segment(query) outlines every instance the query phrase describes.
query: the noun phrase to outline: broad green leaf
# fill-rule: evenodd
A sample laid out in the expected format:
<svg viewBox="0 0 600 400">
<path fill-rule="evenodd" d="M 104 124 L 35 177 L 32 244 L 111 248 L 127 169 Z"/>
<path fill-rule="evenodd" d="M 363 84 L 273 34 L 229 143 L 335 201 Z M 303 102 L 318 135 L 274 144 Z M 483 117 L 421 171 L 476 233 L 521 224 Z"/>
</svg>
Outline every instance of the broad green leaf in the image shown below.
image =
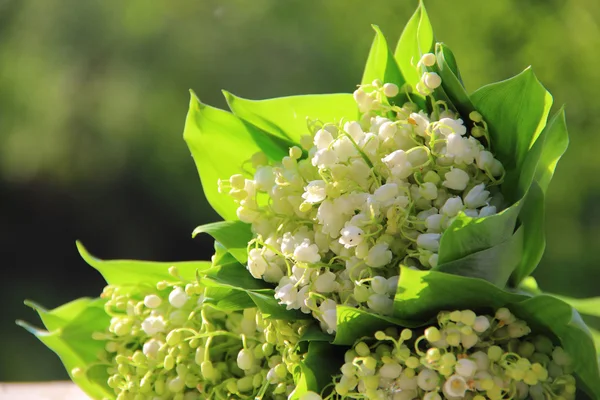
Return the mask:
<svg viewBox="0 0 600 400">
<path fill-rule="evenodd" d="M 469 255 L 460 259 L 436 266 L 433 270 L 464 276 L 483 279 L 501 288 L 505 287 L 511 275 L 520 264 L 523 252 L 524 230 L 522 226 L 510 239 L 498 245 Z"/>
<path fill-rule="evenodd" d="M 568 135 L 563 107 L 553 117 L 544 129 L 528 154 L 524 163 L 519 183 L 520 192 L 526 192 L 523 208 L 520 214 L 520 219 L 525 228 L 525 238 L 524 255 L 519 266 L 512 278 L 513 286 L 518 286 L 519 282 L 534 271 L 541 260 L 545 247 L 544 217 L 545 205 L 545 194 L 559 159 L 564 153 L 568 145 Z"/>
<path fill-rule="evenodd" d="M 410 323 L 391 317 L 374 314 L 364 310 L 346 306 L 338 306 L 336 310 L 337 318 L 337 330 L 333 344 L 340 345 L 352 345 L 356 340 L 366 336 L 372 336 L 377 330 L 381 330 L 391 326 L 410 326 Z"/>
<path fill-rule="evenodd" d="M 333 346 L 326 341 L 309 342 L 308 351 L 304 360 L 300 362 L 294 375 L 296 388 L 288 398 L 297 400 L 308 391 L 312 391 L 316 393 L 321 393 L 325 387 L 332 382 L 332 377 L 341 373 L 340 369 L 344 361 L 344 357 L 345 347 Z"/>
<path fill-rule="evenodd" d="M 523 202 L 519 201 L 508 208 L 497 214 L 482 218 L 471 218 L 461 213 L 452 223 L 442 235 L 440 243 L 439 256 L 439 264 L 445 264 L 465 257 L 471 254 L 502 244 L 512 237 L 515 229 L 517 219 Z"/>
<path fill-rule="evenodd" d="M 555 297 L 567 303 L 577 310 L 582 314 L 590 315 L 591 316 L 600 317 L 600 297 L 584 298 L 575 298 L 571 297 L 552 294 Z"/>
<path fill-rule="evenodd" d="M 552 97 L 540 83 L 531 69 L 527 67 L 525 71 L 510 79 L 484 86 L 472 94 L 471 99 L 475 107 L 483 116 L 488 125 L 490 134 L 492 151 L 503 164 L 506 170 L 506 176 L 503 191 L 509 201 L 514 201 L 522 197 L 523 193 L 519 193 L 518 184 L 522 168 L 528 153 L 545 126 L 549 111 L 552 104 Z"/>
<path fill-rule="evenodd" d="M 108 376 L 105 369 L 87 368 L 97 361 L 97 353 L 103 350 L 105 342 L 91 339 L 92 333 L 96 331 L 104 331 L 109 324 L 110 318 L 104 311 L 103 305 L 104 301 L 100 299 L 80 299 L 62 306 L 51 311 L 36 309 L 39 313 L 48 330 L 38 329 L 22 321 L 17 321 L 18 324 L 33 334 L 43 343 L 59 356 L 71 378 L 86 394 L 93 398 L 114 398 L 114 391 L 108 387 L 107 382 Z M 76 368 L 80 368 L 87 372 L 82 376 L 72 376 L 72 370 Z"/>
<path fill-rule="evenodd" d="M 422 1 L 420 1 L 418 8 L 408 22 L 403 31 L 395 50 L 394 56 L 398 64 L 406 82 L 414 88 L 421 78 L 420 74 L 416 67 L 422 55 L 434 51 L 434 36 L 432 26 Z"/>
<path fill-rule="evenodd" d="M 541 260 L 546 246 L 544 229 L 545 225 L 544 221 L 545 217 L 545 197 L 542 190 L 536 181 L 533 181 L 526 195 L 520 217 L 521 223 L 525 233 L 523 250 L 521 259 L 511 278 L 513 288 L 517 287 L 522 280 L 533 272 Z"/>
<path fill-rule="evenodd" d="M 270 159 L 279 160 L 287 154 L 287 149 L 283 146 L 274 142 L 271 137 L 258 129 L 242 122 L 231 113 L 202 104 L 192 92 L 184 130 L 184 138 L 190 149 L 198 170 L 206 198 L 217 213 L 227 220 L 237 220 L 236 212 L 237 206 L 231 197 L 226 194 L 219 193 L 217 183 L 219 179 L 227 180 L 232 175 L 245 172 L 243 165 L 255 152 L 263 151 Z"/>
<path fill-rule="evenodd" d="M 395 83 L 400 89 L 405 84 L 405 80 L 395 59 L 389 48 L 385 37 L 377 25 L 371 25 L 375 31 L 375 37 L 366 63 L 361 82 L 363 85 L 370 84 L 377 79 L 385 83 Z M 393 101 L 401 105 L 408 100 L 401 90 L 399 94 Z"/>
<path fill-rule="evenodd" d="M 240 221 L 222 221 L 199 226 L 192 232 L 192 238 L 201 233 L 206 233 L 210 235 L 223 246 L 227 249 L 228 252 L 242 264 L 247 263 L 247 247 L 253 236 L 250 225 Z"/>
<path fill-rule="evenodd" d="M 339 122 L 343 118 L 349 120 L 355 120 L 359 118 L 357 105 L 351 94 L 326 94 L 293 96 L 262 100 L 250 100 L 238 97 L 228 92 L 224 92 L 229 107 L 236 116 L 249 123 L 278 138 L 288 141 L 290 147 L 299 142 L 302 136 L 312 134 L 308 127 L 309 122 L 317 120 L 323 123 Z"/>
<path fill-rule="evenodd" d="M 154 285 L 158 282 L 164 280 L 171 281 L 175 278 L 168 273 L 169 266 L 176 266 L 182 279 L 193 281 L 196 276 L 196 271 L 200 271 L 205 270 L 211 267 L 211 263 L 203 261 L 173 262 L 155 262 L 131 260 L 101 260 L 91 255 L 80 242 L 76 242 L 80 254 L 85 261 L 91 266 L 100 272 L 108 284 L 114 285 L 127 284 L 147 284 Z"/>
<path fill-rule="evenodd" d="M 456 62 L 454 56 L 449 48 L 442 43 L 436 43 L 436 54 L 437 62 L 433 69 L 442 79 L 442 87 L 450 101 L 460 114 L 465 122 L 469 123 L 469 114 L 475 109 L 462 83 Z"/>
<path fill-rule="evenodd" d="M 394 317 L 410 321 L 425 321 L 433 317 L 441 310 L 485 308 L 497 309 L 507 304 L 525 300 L 528 296 L 505 292 L 491 283 L 481 279 L 466 277 L 435 271 L 420 271 L 402 267 L 401 270 L 398 288 L 394 301 Z"/>
<path fill-rule="evenodd" d="M 30 300 L 26 300 L 25 304 L 35 310 L 41 319 L 43 324 L 48 331 L 52 331 L 58 329 L 66 324 L 88 308 L 92 303 L 97 302 L 97 299 L 85 298 L 81 298 L 70 302 L 51 310 L 47 310 L 42 306 Z"/>
<path fill-rule="evenodd" d="M 560 159 L 567 149 L 569 140 L 565 116 L 564 105 L 551 119 L 545 131 L 545 137 L 544 148 L 536 168 L 535 179 L 545 194 L 552 178 L 557 164 Z"/>
<path fill-rule="evenodd" d="M 507 307 L 520 318 L 526 321 L 535 332 L 550 334 L 556 338 L 570 355 L 576 364 L 575 371 L 583 383 L 588 394 L 593 398 L 600 396 L 600 375 L 592 335 L 575 309 L 559 299 L 546 295 L 532 296 L 508 292 L 500 289 L 488 282 L 480 279 L 463 277 L 434 271 L 419 271 L 403 267 L 400 274 L 398 289 L 394 302 L 394 316 L 409 321 L 424 321 L 433 317 L 441 310 L 472 309 L 477 311 L 492 312 L 501 307 Z"/>
<path fill-rule="evenodd" d="M 247 293 L 233 288 L 220 286 L 207 286 L 204 294 L 206 302 L 223 311 L 228 311 L 241 310 L 255 307 L 255 304 Z"/>
</svg>

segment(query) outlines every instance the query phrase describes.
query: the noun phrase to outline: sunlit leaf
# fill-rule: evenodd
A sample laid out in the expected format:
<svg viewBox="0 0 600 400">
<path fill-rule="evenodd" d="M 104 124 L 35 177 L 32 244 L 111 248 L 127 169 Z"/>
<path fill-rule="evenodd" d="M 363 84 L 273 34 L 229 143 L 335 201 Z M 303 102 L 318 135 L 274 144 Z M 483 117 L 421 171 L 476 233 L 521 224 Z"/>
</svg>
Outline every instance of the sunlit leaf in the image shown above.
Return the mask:
<svg viewBox="0 0 600 400">
<path fill-rule="evenodd" d="M 247 262 L 247 250 L 248 242 L 251 241 L 253 236 L 250 225 L 240 221 L 223 221 L 199 226 L 192 232 L 192 238 L 201 233 L 206 233 L 210 235 L 223 246 L 227 249 L 227 251 L 241 263 L 244 264 Z"/>
<path fill-rule="evenodd" d="M 186 280 L 195 280 L 197 270 L 202 271 L 211 267 L 211 263 L 203 261 L 173 262 L 155 262 L 132 260 L 101 260 L 91 255 L 80 242 L 77 242 L 77 247 L 80 254 L 85 261 L 91 266 L 100 272 L 108 284 L 114 285 L 127 284 L 149 284 L 153 285 L 162 280 L 173 281 L 175 278 L 169 274 L 168 269 L 172 266 L 177 267 L 180 277 Z"/>
<path fill-rule="evenodd" d="M 416 66 L 423 54 L 433 52 L 434 48 L 434 36 L 432 26 L 422 1 L 420 1 L 419 6 L 405 27 L 398 42 L 394 55 L 406 82 L 414 88 L 421 78 Z"/>
<path fill-rule="evenodd" d="M 371 25 L 375 31 L 375 37 L 370 50 L 361 81 L 362 84 L 370 84 L 377 79 L 385 83 L 395 83 L 400 89 L 405 84 L 405 80 L 395 59 L 387 44 L 385 37 L 377 25 Z M 401 105 L 408 100 L 402 91 L 392 101 Z"/>
<path fill-rule="evenodd" d="M 287 149 L 273 141 L 270 136 L 256 128 L 243 123 L 231 113 L 211 107 L 201 103 L 196 96 L 192 93 L 184 131 L 184 137 L 191 151 L 198 170 L 206 198 L 214 209 L 226 220 L 237 220 L 236 211 L 237 207 L 232 198 L 225 193 L 219 193 L 217 183 L 219 179 L 227 180 L 232 175 L 245 172 L 242 166 L 255 152 L 263 151 L 270 159 L 279 160 L 287 154 Z"/>
<path fill-rule="evenodd" d="M 319 121 L 323 123 L 338 122 L 343 118 L 351 120 L 359 119 L 358 108 L 351 94 L 326 94 L 293 96 L 261 100 L 250 100 L 239 97 L 224 91 L 229 107 L 236 116 L 272 135 L 288 142 L 287 146 L 291 146 L 300 142 L 300 138 L 311 133 L 308 128 L 308 122 L 313 121 Z"/>
<path fill-rule="evenodd" d="M 462 83 L 456 62 L 453 54 L 449 48 L 442 43 L 436 43 L 436 54 L 437 62 L 432 70 L 439 74 L 442 79 L 442 84 L 441 86 L 444 90 L 450 101 L 460 114 L 465 122 L 468 123 L 468 119 L 470 112 L 474 111 L 475 109 Z"/>
<path fill-rule="evenodd" d="M 47 330 L 38 329 L 23 321 L 17 321 L 18 324 L 33 334 L 43 343 L 58 355 L 64 365 L 72 380 L 87 394 L 93 398 L 114 398 L 114 391 L 106 384 L 108 376 L 105 369 L 89 368 L 97 359 L 97 353 L 103 350 L 105 342 L 91 339 L 92 332 L 104 331 L 109 324 L 110 318 L 104 311 L 103 305 L 104 301 L 100 299 L 79 299 L 50 311 L 44 310 L 39 307 L 35 307 L 45 325 Z M 83 376 L 73 376 L 71 371 L 75 368 L 79 368 L 86 372 Z"/>
<path fill-rule="evenodd" d="M 552 97 L 540 83 L 531 69 L 527 67 L 525 71 L 510 79 L 484 86 L 473 93 L 471 99 L 475 107 L 483 116 L 489 127 L 493 153 L 503 164 L 507 172 L 503 190 L 509 201 L 514 201 L 522 197 L 524 193 L 518 186 L 522 168 L 528 153 L 545 126 L 549 111 L 552 104 Z"/>
<path fill-rule="evenodd" d="M 502 243 L 492 247 L 469 255 L 463 258 L 442 264 L 438 264 L 433 270 L 469 277 L 484 279 L 494 284 L 499 287 L 505 287 L 511 275 L 519 265 L 521 261 L 523 253 L 524 230 L 522 226 L 511 238 Z"/>
<path fill-rule="evenodd" d="M 558 161 L 565 151 L 568 145 L 568 135 L 564 113 L 564 109 L 561 108 L 544 129 L 528 154 L 524 163 L 519 183 L 520 191 L 527 192 L 520 218 L 525 230 L 525 240 L 523 257 L 519 266 L 512 277 L 513 286 L 517 286 L 526 276 L 532 273 L 541 260 L 545 249 L 545 193 L 548 187 Z"/>
<path fill-rule="evenodd" d="M 518 216 L 523 203 L 519 201 L 508 208 L 497 214 L 482 218 L 472 218 L 461 213 L 452 223 L 442 235 L 440 242 L 439 257 L 438 264 L 443 264 L 463 258 L 471 254 L 502 244 L 511 238 L 515 229 Z"/>
</svg>

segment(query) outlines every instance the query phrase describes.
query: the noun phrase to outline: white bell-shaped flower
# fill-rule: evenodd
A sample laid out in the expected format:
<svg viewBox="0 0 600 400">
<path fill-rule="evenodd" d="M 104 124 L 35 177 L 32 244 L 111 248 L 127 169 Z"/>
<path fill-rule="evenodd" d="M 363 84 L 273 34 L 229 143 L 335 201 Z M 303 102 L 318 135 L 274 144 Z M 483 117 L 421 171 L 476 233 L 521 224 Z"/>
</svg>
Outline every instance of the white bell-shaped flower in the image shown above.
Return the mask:
<svg viewBox="0 0 600 400">
<path fill-rule="evenodd" d="M 302 198 L 308 203 L 314 204 L 325 200 L 326 196 L 326 185 L 325 181 L 321 180 L 315 180 L 310 182 L 305 188 L 305 193 L 302 194 Z"/>
<path fill-rule="evenodd" d="M 351 248 L 356 246 L 360 244 L 363 240 L 364 236 L 364 231 L 360 228 L 356 226 L 352 225 L 348 225 L 340 231 L 341 235 L 339 242 L 347 248 Z"/>
<path fill-rule="evenodd" d="M 319 129 L 315 134 L 314 139 L 314 143 L 318 150 L 321 150 L 326 149 L 331 145 L 334 140 L 334 139 L 331 133 L 325 129 Z"/>
<path fill-rule="evenodd" d="M 187 302 L 189 300 L 189 296 L 185 293 L 185 290 L 180 287 L 174 287 L 174 288 L 169 295 L 169 302 L 172 306 L 176 308 L 180 308 L 184 306 Z"/>
<path fill-rule="evenodd" d="M 446 381 L 443 386 L 443 391 L 446 396 L 452 397 L 463 398 L 465 394 L 469 387 L 464 377 L 456 374 L 449 377 Z"/>
<path fill-rule="evenodd" d="M 295 248 L 294 253 L 294 257 L 297 261 L 302 262 L 309 263 L 313 264 L 319 262 L 321 259 L 318 246 L 315 244 L 311 244 L 310 239 L 304 239 L 300 245 Z"/>
<path fill-rule="evenodd" d="M 380 268 L 388 264 L 392 259 L 392 253 L 389 249 L 389 245 L 386 243 L 379 243 L 371 247 L 365 260 L 367 265 L 373 268 Z"/>
<path fill-rule="evenodd" d="M 440 242 L 441 234 L 437 233 L 424 233 L 426 234 L 421 234 L 417 236 L 417 245 L 422 248 L 432 251 L 438 251 Z"/>
<path fill-rule="evenodd" d="M 445 179 L 442 184 L 446 187 L 451 188 L 449 189 L 457 190 L 461 191 L 465 189 L 468 184 L 470 179 L 468 174 L 463 170 L 459 168 L 455 168 L 453 167 L 450 171 L 445 174 Z"/>
</svg>

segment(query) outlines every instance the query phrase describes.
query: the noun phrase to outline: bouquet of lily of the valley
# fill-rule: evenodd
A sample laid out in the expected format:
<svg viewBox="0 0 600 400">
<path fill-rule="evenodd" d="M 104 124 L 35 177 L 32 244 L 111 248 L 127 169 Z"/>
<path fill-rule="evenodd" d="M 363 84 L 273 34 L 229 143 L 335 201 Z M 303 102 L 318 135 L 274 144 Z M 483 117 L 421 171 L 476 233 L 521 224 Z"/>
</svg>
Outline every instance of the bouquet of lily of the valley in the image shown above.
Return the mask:
<svg viewBox="0 0 600 400">
<path fill-rule="evenodd" d="M 59 355 L 74 382 L 95 399 L 382 399 L 406 400 L 473 399 L 600 399 L 600 380 L 594 338 L 569 300 L 541 293 L 530 276 L 544 252 L 544 197 L 555 168 L 568 143 L 563 109 L 548 119 L 552 98 L 529 69 L 508 80 L 485 86 L 468 96 L 453 55 L 446 45 L 436 42 L 422 3 L 407 25 L 393 53 L 378 27 L 361 83 L 351 94 L 311 95 L 251 101 L 225 93 L 232 114 L 203 104 L 192 94 L 184 135 L 196 162 L 207 199 L 225 221 L 198 227 L 193 234 L 207 233 L 215 239 L 215 253 L 210 262 L 155 263 L 136 261 L 103 261 L 93 257 L 78 243 L 81 256 L 104 276 L 108 285 L 98 299 L 80 299 L 48 312 L 34 303 L 47 330 L 38 330 L 22 324 Z M 571 302 L 585 313 L 599 315 L 588 301 Z"/>
</svg>

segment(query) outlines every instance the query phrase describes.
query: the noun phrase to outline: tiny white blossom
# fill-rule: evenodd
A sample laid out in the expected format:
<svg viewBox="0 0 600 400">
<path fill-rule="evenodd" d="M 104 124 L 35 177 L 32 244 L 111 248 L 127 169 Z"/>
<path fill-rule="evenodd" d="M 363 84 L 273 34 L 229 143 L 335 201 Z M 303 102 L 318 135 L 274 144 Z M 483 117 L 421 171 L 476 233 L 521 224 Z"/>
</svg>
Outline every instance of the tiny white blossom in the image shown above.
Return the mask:
<svg viewBox="0 0 600 400">
<path fill-rule="evenodd" d="M 148 308 L 154 309 L 159 307 L 161 305 L 162 301 L 160 297 L 154 294 L 151 294 L 144 297 L 144 305 Z"/>
<path fill-rule="evenodd" d="M 472 208 L 477 208 L 482 207 L 487 204 L 489 197 L 490 192 L 485 190 L 485 184 L 481 183 L 473 187 L 467 194 L 464 198 L 464 203 L 467 207 Z"/>
<path fill-rule="evenodd" d="M 144 355 L 149 358 L 156 358 L 158 352 L 160 348 L 164 343 L 158 340 L 154 339 L 150 339 L 144 343 L 142 350 Z"/>
<path fill-rule="evenodd" d="M 169 302 L 172 306 L 176 308 L 180 308 L 184 306 L 187 302 L 189 300 L 189 296 L 185 293 L 185 290 L 180 287 L 175 287 L 171 292 L 169 295 Z"/>
<path fill-rule="evenodd" d="M 152 336 L 158 333 L 164 332 L 166 326 L 164 318 L 161 316 L 149 316 L 143 321 L 141 325 L 142 329 L 148 336 Z"/>
<path fill-rule="evenodd" d="M 463 358 L 458 360 L 455 366 L 455 372 L 460 375 L 466 378 L 470 378 L 474 375 L 477 370 L 477 365 L 474 361 L 467 358 Z"/>
<path fill-rule="evenodd" d="M 352 122 L 346 122 L 344 126 L 344 131 L 348 133 L 353 139 L 354 141 L 358 143 L 359 142 L 364 138 L 365 134 L 362 129 L 359 123 L 355 121 L 350 121 Z"/>
<path fill-rule="evenodd" d="M 351 248 L 356 246 L 360 244 L 363 240 L 363 236 L 364 232 L 361 228 L 352 225 L 348 225 L 340 231 L 341 235 L 339 242 L 347 248 Z"/>
<path fill-rule="evenodd" d="M 385 157 L 381 160 L 390 168 L 392 175 L 396 176 L 399 178 L 404 179 L 412 174 L 412 164 L 408 161 L 408 157 L 406 153 L 402 150 L 396 150 Z"/>
<path fill-rule="evenodd" d="M 480 209 L 479 214 L 479 218 L 484 217 L 496 214 L 496 207 L 492 205 L 488 206 L 486 206 Z"/>
<path fill-rule="evenodd" d="M 394 97 L 399 94 L 399 90 L 398 86 L 392 83 L 385 83 L 383 86 L 383 92 L 386 97 Z"/>
<path fill-rule="evenodd" d="M 467 383 L 464 377 L 455 374 L 449 377 L 446 381 L 443 387 L 444 394 L 448 396 L 453 397 L 464 398 L 465 394 L 468 389 Z"/>
<path fill-rule="evenodd" d="M 410 121 L 414 122 L 414 130 L 417 135 L 424 137 L 428 136 L 426 131 L 430 123 L 430 121 L 425 113 L 421 112 L 417 113 L 411 113 L 410 116 L 409 123 Z"/>
<path fill-rule="evenodd" d="M 445 179 L 442 184 L 447 187 L 454 190 L 459 190 L 461 191 L 465 189 L 470 179 L 468 174 L 463 170 L 459 168 L 452 168 L 450 172 L 448 172 L 444 175 Z"/>
<path fill-rule="evenodd" d="M 393 199 L 398 193 L 398 185 L 394 183 L 388 183 L 383 185 L 375 190 L 374 195 L 375 199 L 380 202 L 385 203 Z"/>
<path fill-rule="evenodd" d="M 315 180 L 310 182 L 305 188 L 306 192 L 302 194 L 302 198 L 304 198 L 306 202 L 313 204 L 318 203 L 326 199 L 326 185 L 325 181 L 321 180 Z"/>
<path fill-rule="evenodd" d="M 436 233 L 424 233 L 426 234 L 421 234 L 417 236 L 417 245 L 427 250 L 433 251 L 437 251 L 439 248 L 439 242 L 442 234 Z"/>
<path fill-rule="evenodd" d="M 318 150 L 320 150 L 328 148 L 334 140 L 334 139 L 331 133 L 325 129 L 321 129 L 316 132 L 314 139 L 314 143 Z"/>
<path fill-rule="evenodd" d="M 433 89 L 434 89 L 438 88 L 441 84 L 441 79 L 439 75 L 437 73 L 433 72 L 428 72 L 423 75 L 422 80 L 428 88 Z"/>
<path fill-rule="evenodd" d="M 333 272 L 325 272 L 317 277 L 314 286 L 315 290 L 320 293 L 328 293 L 334 291 L 336 286 L 335 282 L 336 276 Z"/>
<path fill-rule="evenodd" d="M 304 239 L 300 245 L 295 248 L 294 253 L 294 257 L 297 261 L 302 262 L 311 263 L 313 264 L 318 262 L 322 259 L 318 252 L 319 250 L 317 244 L 311 244 L 309 239 Z"/>
<path fill-rule="evenodd" d="M 436 56 L 432 53 L 424 53 L 419 62 L 419 64 L 423 65 L 427 67 L 431 67 L 431 66 L 435 65 L 436 61 Z"/>
<path fill-rule="evenodd" d="M 464 136 L 467 132 L 462 119 L 443 118 L 438 121 L 436 125 L 438 132 L 444 136 L 448 137 L 450 134 L 454 133 L 460 136 Z"/>
<path fill-rule="evenodd" d="M 393 138 L 394 135 L 397 131 L 397 126 L 390 121 L 389 120 L 381 124 L 381 125 L 378 130 L 379 137 L 383 140 Z"/>
<path fill-rule="evenodd" d="M 372 247 L 369 251 L 365 261 L 367 265 L 373 268 L 380 268 L 388 264 L 392 259 L 392 253 L 389 249 L 389 245 L 386 243 L 379 243 Z"/>
<path fill-rule="evenodd" d="M 456 196 L 457 197 L 452 197 L 447 199 L 444 205 L 441 209 L 440 211 L 444 214 L 449 217 L 453 217 L 457 215 L 459 211 L 463 210 L 464 206 L 463 205 L 462 200 L 460 197 Z"/>
<path fill-rule="evenodd" d="M 423 390 L 427 391 L 431 391 L 435 390 L 438 386 L 440 379 L 438 373 L 430 369 L 424 369 L 417 375 L 417 383 L 419 387 Z"/>
</svg>

